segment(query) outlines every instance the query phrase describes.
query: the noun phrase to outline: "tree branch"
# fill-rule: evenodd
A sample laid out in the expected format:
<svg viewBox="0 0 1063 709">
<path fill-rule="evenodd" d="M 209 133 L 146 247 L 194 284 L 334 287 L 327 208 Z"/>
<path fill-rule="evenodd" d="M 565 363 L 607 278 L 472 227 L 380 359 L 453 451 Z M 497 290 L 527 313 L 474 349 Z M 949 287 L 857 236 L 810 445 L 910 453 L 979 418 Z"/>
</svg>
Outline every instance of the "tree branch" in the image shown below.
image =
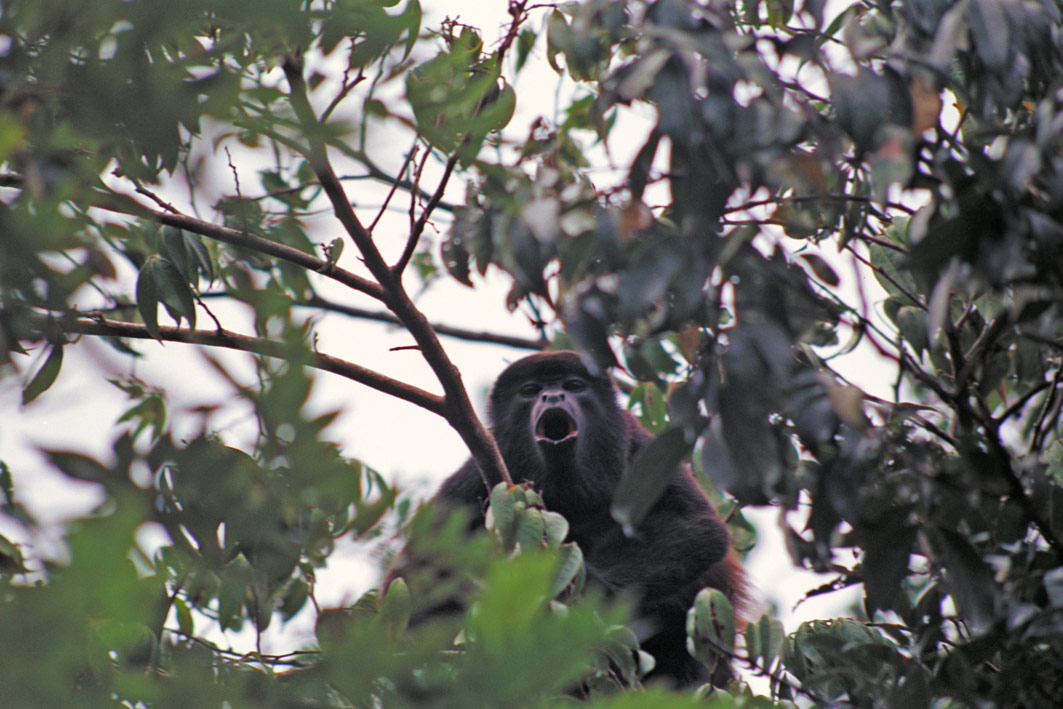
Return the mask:
<svg viewBox="0 0 1063 709">
<path fill-rule="evenodd" d="M 489 343 L 536 351 L 542 351 L 550 342 L 543 338 L 535 339 L 506 335 L 484 331 L 476 331 L 432 322 L 431 327 L 437 334 L 469 341 Z M 295 304 L 302 306 L 315 307 L 357 318 L 402 325 L 401 321 L 393 313 L 364 309 L 335 302 L 322 297 L 314 293 L 306 301 Z"/>
<path fill-rule="evenodd" d="M 401 256 L 392 269 L 396 277 L 400 277 L 414 254 L 415 248 L 431 214 L 439 204 L 458 160 L 458 154 L 456 151 L 447 161 L 444 173 L 435 192 L 429 200 L 409 235 L 405 248 Z"/>
<path fill-rule="evenodd" d="M 125 195 L 100 190 L 98 194 L 102 197 L 94 206 L 108 211 L 151 219 L 161 224 L 171 226 L 201 235 L 214 240 L 245 248 L 295 264 L 308 270 L 317 272 L 346 286 L 386 303 L 386 293 L 378 284 L 329 263 L 305 252 L 278 242 L 176 212 L 154 210 Z"/>
<path fill-rule="evenodd" d="M 381 255 L 368 232 L 355 214 L 346 194 L 329 161 L 326 144 L 322 137 L 319 123 L 310 104 L 302 74 L 302 58 L 290 53 L 283 62 L 283 69 L 289 84 L 291 105 L 310 142 L 309 162 L 332 205 L 335 215 L 359 250 L 367 267 L 384 291 L 384 302 L 411 334 L 444 389 L 446 419 L 462 438 L 476 462 L 485 484 L 490 488 L 499 481 L 512 482 L 497 445 L 477 416 L 463 384 L 460 372 L 448 358 L 426 318 L 417 308 L 403 288 L 400 274 L 393 273 Z"/>
<path fill-rule="evenodd" d="M 218 347 L 248 352 L 299 364 L 335 374 L 359 383 L 381 392 L 416 405 L 438 415 L 445 415 L 445 402 L 442 397 L 375 371 L 338 358 L 314 352 L 306 352 L 305 361 L 294 360 L 288 343 L 246 336 L 226 330 L 201 331 L 165 326 L 159 326 L 160 341 Z M 63 331 L 71 334 L 142 339 L 155 339 L 142 324 L 111 320 L 86 314 L 73 319 L 62 317 L 56 319 Z M 35 331 L 42 337 L 47 323 L 47 316 L 35 313 L 18 317 L 28 317 Z"/>
</svg>

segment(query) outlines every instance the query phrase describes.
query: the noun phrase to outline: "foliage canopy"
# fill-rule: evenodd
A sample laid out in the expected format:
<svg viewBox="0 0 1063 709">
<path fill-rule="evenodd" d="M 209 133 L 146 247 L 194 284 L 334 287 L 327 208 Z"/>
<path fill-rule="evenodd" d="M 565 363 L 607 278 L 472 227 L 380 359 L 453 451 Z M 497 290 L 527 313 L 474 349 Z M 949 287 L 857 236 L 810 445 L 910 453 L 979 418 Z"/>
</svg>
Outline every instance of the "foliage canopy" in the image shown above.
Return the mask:
<svg viewBox="0 0 1063 709">
<path fill-rule="evenodd" d="M 51 466 L 103 491 L 98 510 L 67 525 L 62 559 L 0 535 L 0 685 L 10 706 L 122 705 L 165 706 L 506 706 L 556 703 L 577 683 L 600 706 L 686 706 L 696 699 L 639 682 L 651 662 L 624 623 L 623 607 L 586 592 L 579 548 L 563 544 L 565 523 L 509 477 L 438 336 L 459 336 L 521 347 L 576 346 L 602 367 L 624 364 L 633 408 L 660 437 L 628 474 L 613 504 L 616 518 L 635 527 L 675 461 L 688 456 L 732 505 L 779 505 L 793 563 L 829 575 L 820 592 L 859 584 L 864 602 L 851 615 L 787 628 L 769 615 L 748 624 L 735 653 L 746 676 L 767 676 L 768 698 L 741 686 L 709 695 L 715 706 L 772 706 L 792 699 L 825 706 L 1057 706 L 1063 703 L 1063 116 L 1063 9 L 1048 0 L 899 0 L 828 7 L 826 3 L 595 0 L 546 6 L 515 0 L 498 43 L 455 18 L 426 25 L 418 0 L 263 0 L 257 3 L 129 0 L 9 0 L 0 7 L 0 376 L 20 378 L 26 415 L 62 373 L 63 355 L 86 337 L 104 337 L 125 359 L 150 355 L 158 340 L 253 353 L 255 372 L 242 379 L 214 360 L 255 415 L 256 440 L 246 451 L 204 422 L 196 435 L 177 435 L 164 392 L 133 377 L 114 380 L 133 402 L 115 425 L 114 454 L 104 462 L 75 450 L 46 450 Z M 443 416 L 459 433 L 494 488 L 491 539 L 464 540 L 461 519 L 434 528 L 380 472 L 341 455 L 326 433 L 335 416 L 308 405 L 314 377 L 345 377 Z M 468 616 L 406 627 L 420 603 L 403 582 L 342 609 L 318 609 L 313 580 L 341 539 L 371 540 L 406 522 L 416 543 L 430 545 L 448 593 L 476 599 Z M 507 303 L 539 321 L 540 339 L 524 340 L 429 324 L 408 288 L 474 286 L 494 267 L 511 277 Z M 401 323 L 439 382 L 439 395 L 318 350 L 317 335 L 343 314 Z M 308 607 L 317 615 L 314 640 L 281 656 L 224 649 L 218 632 L 285 622 Z M 721 599 L 706 592 L 690 612 L 691 651 L 734 647 L 734 619 Z M 517 131 L 510 122 L 538 97 L 517 81 L 545 69 L 564 85 L 558 110 Z M 871 353 L 890 366 L 891 395 L 871 397 L 840 372 L 848 356 Z M 41 531 L 0 464 L 0 516 L 27 539 Z M 145 550 L 137 534 L 149 522 L 166 530 L 167 543 Z M 735 512 L 736 537 L 751 539 Z M 653 116 L 641 132 L 631 115 Z"/>
</svg>

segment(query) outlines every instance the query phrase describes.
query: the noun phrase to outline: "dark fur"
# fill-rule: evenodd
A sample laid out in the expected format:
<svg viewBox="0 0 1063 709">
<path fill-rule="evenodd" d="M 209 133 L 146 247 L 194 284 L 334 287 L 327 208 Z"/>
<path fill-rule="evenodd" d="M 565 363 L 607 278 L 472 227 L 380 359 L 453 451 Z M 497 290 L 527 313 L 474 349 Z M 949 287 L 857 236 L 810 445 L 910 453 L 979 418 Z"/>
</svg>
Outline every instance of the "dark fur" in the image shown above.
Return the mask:
<svg viewBox="0 0 1063 709">
<path fill-rule="evenodd" d="M 686 651 L 685 616 L 698 591 L 708 585 L 728 593 L 740 613 L 747 600 L 747 585 L 742 567 L 731 551 L 728 530 L 686 467 L 679 471 L 631 538 L 625 536 L 609 512 L 614 491 L 632 456 L 653 437 L 629 413 L 618 406 L 614 384 L 606 375 L 592 376 L 576 352 L 538 353 L 515 362 L 500 375 L 490 395 L 488 414 L 493 432 L 514 482 L 529 482 L 541 494 L 548 509 L 564 514 L 571 526 L 569 538 L 583 549 L 589 576 L 610 591 L 633 591 L 639 600 L 636 628 L 644 649 L 656 657 L 655 677 L 666 677 L 679 686 L 710 680 L 709 672 Z M 560 444 L 536 443 L 532 413 L 537 399 L 521 395 L 521 387 L 529 382 L 539 382 L 567 407 L 578 405 L 579 435 Z M 442 484 L 436 499 L 468 508 L 481 525 L 487 492 L 474 462 L 470 459 Z M 580 379 L 588 385 L 583 391 L 565 391 L 562 386 L 569 379 Z M 731 676 L 724 662 L 711 679 L 718 684 Z"/>
</svg>

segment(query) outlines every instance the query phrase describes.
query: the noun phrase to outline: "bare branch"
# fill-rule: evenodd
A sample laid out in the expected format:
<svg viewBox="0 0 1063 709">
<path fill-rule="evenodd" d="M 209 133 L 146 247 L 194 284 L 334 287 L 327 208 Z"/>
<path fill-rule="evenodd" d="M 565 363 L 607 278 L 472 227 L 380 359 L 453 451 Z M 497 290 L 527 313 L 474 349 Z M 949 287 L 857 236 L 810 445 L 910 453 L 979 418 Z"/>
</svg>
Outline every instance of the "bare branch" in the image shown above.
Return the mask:
<svg viewBox="0 0 1063 709">
<path fill-rule="evenodd" d="M 392 269 L 393 273 L 398 277 L 403 273 L 414 253 L 417 244 L 431 214 L 440 202 L 458 160 L 458 155 L 456 151 L 447 161 L 444 173 L 436 190 L 424 208 L 419 218 L 412 228 L 403 253 Z"/>
<path fill-rule="evenodd" d="M 445 415 L 445 403 L 442 397 L 356 364 L 334 357 L 314 352 L 300 352 L 298 359 L 293 359 L 291 347 L 288 343 L 246 336 L 226 330 L 202 331 L 164 326 L 159 326 L 159 334 L 162 341 L 224 348 L 243 351 L 296 363 L 338 375 L 413 404 L 439 415 Z M 72 319 L 63 317 L 55 319 L 66 333 L 95 336 L 143 339 L 155 339 L 142 324 L 105 319 L 87 314 Z M 46 315 L 33 314 L 29 316 L 34 328 L 40 331 L 46 326 Z"/>
<path fill-rule="evenodd" d="M 350 181 L 370 179 L 386 183 L 390 185 L 394 184 L 399 188 L 415 194 L 419 199 L 430 200 L 433 196 L 415 184 L 412 180 L 393 177 L 374 164 L 368 157 L 361 153 L 352 153 L 351 157 L 357 158 L 368 171 L 367 175 L 346 175 L 338 177 L 342 181 Z M 437 204 L 437 209 L 453 212 L 458 206 L 442 200 Z"/>
<path fill-rule="evenodd" d="M 380 208 L 376 217 L 370 224 L 367 230 L 371 233 L 374 231 L 376 226 L 387 211 L 388 207 L 398 188 L 398 179 L 391 186 L 385 199 Z M 400 180 L 406 172 L 415 156 L 417 151 L 417 142 L 415 141 L 408 152 L 398 175 Z"/>
</svg>

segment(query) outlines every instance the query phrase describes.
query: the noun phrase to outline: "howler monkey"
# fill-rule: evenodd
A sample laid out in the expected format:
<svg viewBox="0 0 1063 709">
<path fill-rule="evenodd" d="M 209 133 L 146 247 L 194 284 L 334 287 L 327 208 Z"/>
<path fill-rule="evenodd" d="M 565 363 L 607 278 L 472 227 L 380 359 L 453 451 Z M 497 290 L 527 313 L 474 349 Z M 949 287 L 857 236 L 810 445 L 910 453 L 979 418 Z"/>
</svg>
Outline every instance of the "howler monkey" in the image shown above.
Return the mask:
<svg viewBox="0 0 1063 709">
<path fill-rule="evenodd" d="M 655 656 L 656 666 L 652 676 L 666 677 L 679 686 L 709 680 L 708 672 L 686 649 L 685 617 L 698 591 L 708 585 L 729 595 L 739 610 L 748 597 L 745 575 L 730 546 L 728 530 L 686 467 L 679 470 L 632 536 L 627 536 L 609 513 L 613 495 L 631 459 L 652 437 L 629 412 L 618 406 L 616 388 L 607 374 L 592 375 L 576 352 L 535 353 L 512 364 L 498 377 L 488 401 L 488 419 L 514 483 L 528 482 L 540 493 L 548 509 L 563 514 L 570 524 L 569 540 L 577 542 L 583 552 L 589 577 L 610 591 L 631 591 L 638 600 L 636 627 L 643 649 Z M 449 506 L 464 505 L 481 525 L 487 491 L 474 461 L 470 459 L 443 483 L 436 498 Z M 719 682 L 730 676 L 727 667 L 710 679 Z"/>
</svg>

